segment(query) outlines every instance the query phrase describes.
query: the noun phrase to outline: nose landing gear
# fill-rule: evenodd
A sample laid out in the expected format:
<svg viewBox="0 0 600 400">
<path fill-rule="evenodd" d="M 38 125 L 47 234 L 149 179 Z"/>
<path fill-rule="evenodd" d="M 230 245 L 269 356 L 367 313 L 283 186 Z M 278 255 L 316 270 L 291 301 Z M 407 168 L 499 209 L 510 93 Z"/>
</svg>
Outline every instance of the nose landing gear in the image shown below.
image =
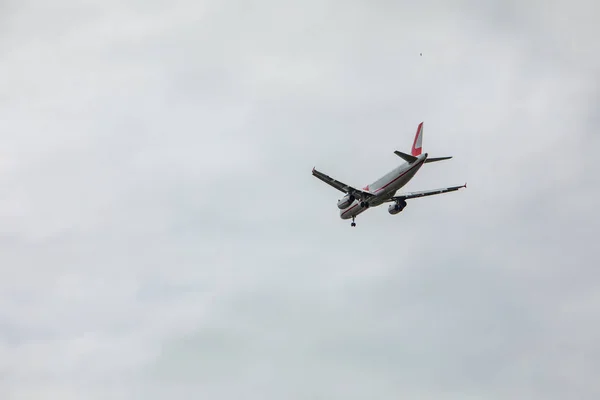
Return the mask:
<svg viewBox="0 0 600 400">
<path fill-rule="evenodd" d="M 352 220 L 351 226 L 354 227 L 356 226 L 355 219 L 355 215 L 354 217 L 353 215 Z"/>
</svg>

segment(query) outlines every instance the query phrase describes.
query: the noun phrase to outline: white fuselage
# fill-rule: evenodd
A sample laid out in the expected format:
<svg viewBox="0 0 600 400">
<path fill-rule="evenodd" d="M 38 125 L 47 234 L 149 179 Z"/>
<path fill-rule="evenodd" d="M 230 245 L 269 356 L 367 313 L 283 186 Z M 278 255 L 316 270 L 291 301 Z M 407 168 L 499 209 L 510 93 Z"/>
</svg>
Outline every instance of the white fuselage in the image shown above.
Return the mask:
<svg viewBox="0 0 600 400">
<path fill-rule="evenodd" d="M 382 177 L 371 184 L 362 189 L 365 191 L 371 193 L 376 196 L 369 200 L 369 207 L 378 206 L 395 195 L 396 191 L 406 185 L 423 165 L 428 155 L 429 154 L 425 153 L 417 157 L 417 160 L 412 163 L 405 163 L 394 169 Z M 361 207 L 359 200 L 354 200 L 349 206 L 344 209 L 340 210 L 340 218 L 345 220 L 355 217 L 369 208 L 367 207 Z"/>
</svg>

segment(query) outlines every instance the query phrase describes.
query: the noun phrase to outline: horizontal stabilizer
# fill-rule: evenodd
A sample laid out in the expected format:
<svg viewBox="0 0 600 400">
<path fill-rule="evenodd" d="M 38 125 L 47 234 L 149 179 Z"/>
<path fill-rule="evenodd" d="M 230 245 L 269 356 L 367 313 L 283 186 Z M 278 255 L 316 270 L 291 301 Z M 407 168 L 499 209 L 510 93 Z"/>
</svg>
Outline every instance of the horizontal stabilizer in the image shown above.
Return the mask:
<svg viewBox="0 0 600 400">
<path fill-rule="evenodd" d="M 440 161 L 450 159 L 452 158 L 452 156 L 448 156 L 448 157 L 428 158 L 425 161 L 425 163 L 428 163 Z"/>
<path fill-rule="evenodd" d="M 417 157 L 398 151 L 394 151 L 394 153 L 409 163 L 412 163 L 416 161 L 417 159 Z"/>
</svg>

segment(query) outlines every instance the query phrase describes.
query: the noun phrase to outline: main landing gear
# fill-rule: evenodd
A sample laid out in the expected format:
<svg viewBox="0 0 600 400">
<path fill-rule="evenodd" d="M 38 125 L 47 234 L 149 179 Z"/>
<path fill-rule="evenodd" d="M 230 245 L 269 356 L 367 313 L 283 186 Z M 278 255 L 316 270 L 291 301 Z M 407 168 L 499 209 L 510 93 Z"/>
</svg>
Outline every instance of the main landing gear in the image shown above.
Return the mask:
<svg viewBox="0 0 600 400">
<path fill-rule="evenodd" d="M 368 201 L 361 201 L 360 203 L 360 207 L 363 208 L 369 208 L 370 205 L 369 205 Z M 355 220 L 355 216 L 353 216 L 351 226 L 354 227 L 356 226 Z"/>
</svg>

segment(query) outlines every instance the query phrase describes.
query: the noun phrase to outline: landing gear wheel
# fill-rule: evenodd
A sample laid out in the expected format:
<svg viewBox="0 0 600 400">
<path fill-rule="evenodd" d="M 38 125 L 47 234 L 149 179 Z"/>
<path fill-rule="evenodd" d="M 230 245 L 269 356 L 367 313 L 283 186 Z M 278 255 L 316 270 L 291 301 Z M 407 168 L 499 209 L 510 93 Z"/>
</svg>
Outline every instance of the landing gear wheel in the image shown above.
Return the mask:
<svg viewBox="0 0 600 400">
<path fill-rule="evenodd" d="M 351 226 L 354 227 L 356 226 L 355 219 L 355 215 L 354 217 L 353 215 L 352 220 Z"/>
</svg>

